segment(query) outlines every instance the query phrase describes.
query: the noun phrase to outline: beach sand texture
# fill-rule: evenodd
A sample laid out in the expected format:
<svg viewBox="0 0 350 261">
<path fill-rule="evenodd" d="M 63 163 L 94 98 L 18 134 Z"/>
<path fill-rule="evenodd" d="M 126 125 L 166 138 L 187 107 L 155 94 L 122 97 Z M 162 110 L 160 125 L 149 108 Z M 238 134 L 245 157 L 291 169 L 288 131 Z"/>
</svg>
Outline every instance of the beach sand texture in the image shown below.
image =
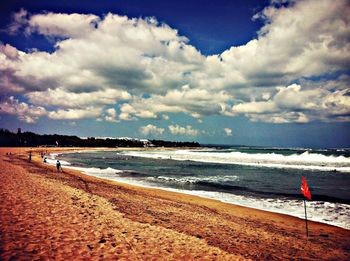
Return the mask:
<svg viewBox="0 0 350 261">
<path fill-rule="evenodd" d="M 154 189 L 142 188 L 120 183 L 102 180 L 84 175 L 76 171 L 64 169 L 64 173 L 57 173 L 54 167 L 41 164 L 39 154 L 33 149 L 33 161 L 28 163 L 27 149 L 0 148 L 0 260 L 16 260 L 51 259 L 60 260 L 106 260 L 110 259 L 133 260 L 258 260 L 350 260 L 350 231 L 316 222 L 309 222 L 310 236 L 306 241 L 304 221 L 293 217 L 236 206 L 198 197 Z M 10 152 L 15 154 L 5 155 Z"/>
</svg>

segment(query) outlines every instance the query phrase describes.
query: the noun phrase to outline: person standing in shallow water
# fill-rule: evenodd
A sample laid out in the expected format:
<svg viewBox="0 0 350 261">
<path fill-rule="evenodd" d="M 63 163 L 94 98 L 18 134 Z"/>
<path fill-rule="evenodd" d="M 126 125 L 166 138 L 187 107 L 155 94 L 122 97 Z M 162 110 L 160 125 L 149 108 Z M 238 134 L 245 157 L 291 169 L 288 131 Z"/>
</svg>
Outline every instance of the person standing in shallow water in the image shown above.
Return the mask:
<svg viewBox="0 0 350 261">
<path fill-rule="evenodd" d="M 57 160 L 56 164 L 57 172 L 60 172 L 60 169 L 62 172 L 61 164 L 59 160 Z"/>
</svg>

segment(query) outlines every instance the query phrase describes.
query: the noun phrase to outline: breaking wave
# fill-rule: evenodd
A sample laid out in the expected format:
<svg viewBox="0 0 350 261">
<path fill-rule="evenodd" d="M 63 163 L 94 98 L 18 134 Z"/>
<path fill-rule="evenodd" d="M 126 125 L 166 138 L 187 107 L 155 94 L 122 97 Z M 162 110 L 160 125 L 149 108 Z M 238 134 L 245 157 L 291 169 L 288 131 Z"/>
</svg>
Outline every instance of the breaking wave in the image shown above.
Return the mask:
<svg viewBox="0 0 350 261">
<path fill-rule="evenodd" d="M 298 154 L 285 155 L 276 153 L 248 153 L 233 151 L 222 152 L 217 150 L 209 151 L 201 151 L 180 150 L 176 151 L 133 151 L 123 152 L 123 154 L 131 156 L 140 157 L 159 159 L 168 159 L 184 161 L 187 160 L 200 162 L 224 164 L 232 164 L 276 168 L 288 168 L 314 170 L 331 171 L 350 172 L 350 158 L 345 156 L 325 155 L 318 153 L 312 153 L 308 151 Z"/>
</svg>

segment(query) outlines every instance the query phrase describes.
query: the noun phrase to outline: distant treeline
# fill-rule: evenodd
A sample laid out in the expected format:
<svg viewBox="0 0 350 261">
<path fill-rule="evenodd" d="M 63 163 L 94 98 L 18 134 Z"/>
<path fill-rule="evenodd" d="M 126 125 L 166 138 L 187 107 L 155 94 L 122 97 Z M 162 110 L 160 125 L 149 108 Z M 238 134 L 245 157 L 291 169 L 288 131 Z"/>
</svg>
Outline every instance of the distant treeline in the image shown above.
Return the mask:
<svg viewBox="0 0 350 261">
<path fill-rule="evenodd" d="M 200 144 L 197 142 L 178 142 L 158 140 L 121 139 L 103 139 L 91 137 L 86 139 L 83 139 L 76 136 L 60 135 L 56 134 L 50 135 L 40 135 L 35 133 L 29 132 L 23 132 L 23 134 L 20 130 L 16 133 L 13 133 L 8 130 L 4 129 L 0 129 L 0 146 L 5 147 L 29 147 L 46 146 L 51 147 L 55 146 L 66 147 L 200 147 Z"/>
</svg>

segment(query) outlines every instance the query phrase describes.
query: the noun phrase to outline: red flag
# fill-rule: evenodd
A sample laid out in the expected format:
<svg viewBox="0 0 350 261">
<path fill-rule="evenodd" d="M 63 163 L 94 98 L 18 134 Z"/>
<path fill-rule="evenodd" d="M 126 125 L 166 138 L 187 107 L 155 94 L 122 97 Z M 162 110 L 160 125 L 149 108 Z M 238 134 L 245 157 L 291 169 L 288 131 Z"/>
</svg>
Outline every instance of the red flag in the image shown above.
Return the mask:
<svg viewBox="0 0 350 261">
<path fill-rule="evenodd" d="M 301 192 L 307 199 L 311 200 L 311 193 L 307 184 L 306 180 L 304 176 L 302 176 Z"/>
</svg>

